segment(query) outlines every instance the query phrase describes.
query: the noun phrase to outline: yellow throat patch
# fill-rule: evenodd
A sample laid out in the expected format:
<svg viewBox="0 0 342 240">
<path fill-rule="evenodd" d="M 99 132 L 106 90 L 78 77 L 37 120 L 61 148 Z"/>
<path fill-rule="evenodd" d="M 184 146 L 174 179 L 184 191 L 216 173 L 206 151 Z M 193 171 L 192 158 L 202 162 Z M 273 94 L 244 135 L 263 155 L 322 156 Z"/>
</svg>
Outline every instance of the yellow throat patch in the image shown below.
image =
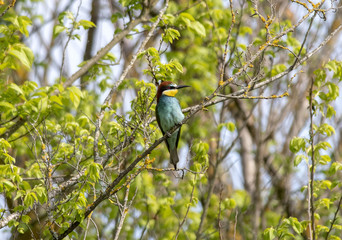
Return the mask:
<svg viewBox="0 0 342 240">
<path fill-rule="evenodd" d="M 179 91 L 176 89 L 169 89 L 171 90 L 167 90 L 163 91 L 163 95 L 174 97 L 177 93 Z"/>
</svg>

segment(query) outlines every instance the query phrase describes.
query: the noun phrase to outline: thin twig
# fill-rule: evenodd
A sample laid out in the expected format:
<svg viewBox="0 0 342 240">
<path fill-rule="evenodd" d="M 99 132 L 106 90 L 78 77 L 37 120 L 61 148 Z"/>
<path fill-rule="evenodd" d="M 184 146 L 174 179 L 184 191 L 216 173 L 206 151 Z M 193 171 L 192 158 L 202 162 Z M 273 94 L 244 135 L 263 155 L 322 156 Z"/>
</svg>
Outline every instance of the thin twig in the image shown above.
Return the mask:
<svg viewBox="0 0 342 240">
<path fill-rule="evenodd" d="M 89 218 L 90 220 L 93 224 L 96 230 L 97 238 L 99 240 L 101 239 L 100 236 L 99 230 L 97 226 L 95 221 L 91 218 Z"/>
<path fill-rule="evenodd" d="M 223 185 L 221 184 L 220 190 L 219 205 L 219 209 L 217 221 L 219 234 L 220 240 L 224 239 L 223 238 L 221 230 L 222 230 L 221 221 L 221 211 L 222 211 L 221 207 L 222 203 L 222 199 Z"/>
<path fill-rule="evenodd" d="M 203 207 L 203 211 L 202 211 L 200 223 L 198 228 L 196 232 L 196 240 L 201 239 L 202 235 L 202 230 L 204 223 L 205 218 L 206 218 L 212 194 L 213 194 L 214 187 L 217 174 L 218 171 L 219 161 L 216 161 L 214 168 L 214 170 L 213 175 L 211 179 L 209 179 L 209 187 L 207 196 L 205 200 L 205 204 Z"/>
<path fill-rule="evenodd" d="M 263 99 L 267 100 L 268 99 L 272 99 L 281 98 L 289 96 L 288 92 L 284 92 L 286 93 L 280 95 L 264 96 L 251 96 L 243 95 L 235 96 L 229 95 L 217 94 L 217 96 L 222 97 L 228 99 Z"/>
<path fill-rule="evenodd" d="M 132 29 L 139 23 L 133 21 L 134 25 L 130 25 L 125 30 L 114 37 L 111 43 L 106 46 L 105 49 L 101 49 L 95 57 L 90 60 L 84 66 L 69 79 L 64 85 L 69 86 L 81 76 L 104 55 L 118 42 Z M 333 37 L 341 30 L 342 26 L 341 24 L 330 34 L 326 38 L 319 46 L 309 53 L 304 56 L 292 69 L 288 69 L 277 75 L 255 85 L 254 89 L 266 86 L 268 84 L 277 80 L 286 75 L 294 69 L 306 61 L 319 51 Z M 225 81 L 225 84 L 217 89 L 210 98 L 206 98 L 202 103 L 183 110 L 183 112 L 190 112 L 181 124 L 172 130 L 174 131 L 179 128 L 180 125 L 188 121 L 188 119 L 206 107 L 214 105 L 228 100 L 224 98 L 213 99 L 215 95 L 229 83 Z M 124 176 L 130 172 L 136 165 L 141 160 L 164 140 L 168 137 L 163 135 L 163 137 L 155 141 L 144 153 L 141 157 L 136 158 L 130 166 L 119 175 L 113 184 L 114 187 L 122 180 Z M 80 178 L 84 175 L 84 169 L 76 175 L 64 183 L 60 184 L 58 188 L 54 188 L 50 193 L 51 197 L 56 197 L 61 193 L 78 183 Z M 15 212 L 0 220 L 0 229 L 8 225 L 9 221 L 19 219 L 21 214 L 20 212 Z M 113 152 L 105 154 L 101 159 L 107 159 L 113 156 L 113 154 L 124 146 L 128 146 L 133 140 L 129 139 L 130 140 L 113 149 Z M 293 28 L 288 29 L 275 37 L 277 39 L 296 29 L 308 16 L 304 16 Z M 232 96 L 241 95 L 246 91 L 244 88 L 233 93 Z M 251 59 L 252 63 L 261 53 L 259 50 Z M 233 76 L 233 80 L 235 80 L 242 74 L 238 73 Z M 41 205 L 38 202 L 33 204 L 33 209 Z M 31 208 L 24 211 L 25 214 L 31 210 Z M 136 20 L 140 23 L 143 18 Z M 97 205 L 89 210 L 93 211 Z M 76 224 L 72 226 L 75 227 L 80 224 Z M 24 124 L 26 120 L 22 120 Z M 107 196 L 103 196 L 104 200 Z"/>
<path fill-rule="evenodd" d="M 13 1 L 9 4 L 8 5 L 4 11 L 0 14 L 0 17 L 3 17 L 7 12 L 10 8 L 14 7 L 14 6 L 16 2 L 16 0 L 11 0 Z"/>
<path fill-rule="evenodd" d="M 293 66 L 297 65 L 296 64 L 299 60 L 299 58 L 306 42 L 307 38 L 313 24 L 313 22 L 317 14 L 317 12 L 315 12 L 313 17 L 312 17 L 307 31 L 306 32 L 304 39 L 302 43 L 299 51 L 297 55 L 295 56 L 297 56 L 295 62 L 291 65 Z"/>
<path fill-rule="evenodd" d="M 126 188 L 126 192 L 123 205 L 121 211 L 120 211 L 121 213 L 120 220 L 115 232 L 114 240 L 117 240 L 120 234 L 123 224 L 124 221 L 128 212 L 128 210 L 129 206 L 127 205 L 128 201 L 128 197 L 130 188 L 128 185 Z"/>
<path fill-rule="evenodd" d="M 231 35 L 232 30 L 235 24 L 235 13 L 234 15 L 232 0 L 229 0 L 230 4 L 230 6 L 232 18 L 231 24 L 228 31 L 228 34 L 224 49 L 223 57 L 223 61 L 221 66 L 220 75 L 219 83 L 221 83 L 223 80 L 224 76 L 224 72 L 226 61 L 227 56 L 228 52 L 228 48 Z"/>
<path fill-rule="evenodd" d="M 194 191 L 196 186 L 196 181 L 197 175 L 195 175 L 194 178 L 194 182 L 192 190 L 190 197 L 189 203 L 188 204 L 187 209 L 182 221 L 179 225 L 177 232 L 174 238 L 176 240 L 178 239 L 178 236 L 182 227 L 186 220 L 193 200 Z"/>
<path fill-rule="evenodd" d="M 116 81 L 113 87 L 107 96 L 102 106 L 107 106 L 115 93 L 118 87 L 123 81 L 131 68 L 134 64 L 139 54 L 144 50 L 145 46 L 154 33 L 154 31 L 158 24 L 162 18 L 168 6 L 168 0 L 167 0 L 163 9 L 161 9 L 159 15 L 157 19 L 153 24 L 150 31 L 149 32 L 145 39 L 141 44 L 136 54 L 134 54 L 129 64 L 125 69 L 121 75 L 118 81 Z M 96 122 L 96 127 L 94 141 L 94 152 L 95 160 L 99 158 L 98 144 L 99 136 L 99 132 L 105 112 L 105 107 L 103 107 L 100 112 L 98 116 L 98 118 Z"/>
<path fill-rule="evenodd" d="M 237 239 L 236 238 L 236 234 L 237 224 L 238 210 L 236 209 L 235 221 L 234 226 L 233 240 Z"/>
<path fill-rule="evenodd" d="M 80 2 L 78 6 L 75 18 L 72 23 L 72 27 L 69 33 L 69 35 L 66 43 L 64 47 L 62 57 L 62 61 L 60 71 L 60 77 L 59 81 L 61 84 L 62 80 L 62 77 L 64 65 L 65 60 L 66 50 L 68 46 L 70 41 L 71 41 L 73 33 L 75 29 L 75 25 L 79 14 L 80 8 L 82 4 L 82 0 L 80 0 Z"/>
<path fill-rule="evenodd" d="M 174 14 L 172 14 L 176 16 L 179 15 L 181 13 L 186 11 L 194 7 L 195 6 L 196 6 L 204 1 L 205 0 L 200 0 L 196 1 L 192 4 L 185 8 L 178 11 Z"/>
<path fill-rule="evenodd" d="M 313 88 L 314 80 L 312 79 L 310 88 L 309 97 L 309 101 L 310 121 L 310 133 L 311 155 L 311 172 L 310 169 L 310 163 L 309 166 L 309 172 L 308 195 L 308 209 L 309 217 L 311 221 L 309 227 L 310 225 L 310 236 L 311 240 L 315 240 L 315 218 L 314 213 L 315 215 L 314 202 L 314 193 L 313 189 L 314 179 L 315 164 L 314 155 L 315 151 L 314 150 L 314 143 L 313 136 L 314 138 L 313 125 L 313 107 L 312 103 L 313 99 Z"/>
<path fill-rule="evenodd" d="M 144 13 L 143 15 L 129 23 L 126 28 L 119 33 L 114 35 L 113 39 L 105 46 L 97 52 L 97 54 L 86 62 L 83 66 L 68 79 L 63 85 L 65 87 L 71 86 L 77 79 L 81 77 L 88 72 L 89 69 L 94 65 L 103 57 L 118 43 L 133 29 L 139 24 L 147 19 L 146 18 L 147 13 Z"/>
<path fill-rule="evenodd" d="M 297 67 L 299 66 L 305 62 L 315 54 L 333 38 L 342 28 L 342 24 L 341 24 L 330 34 L 328 35 L 322 43 L 309 53 L 304 56 L 301 60 L 297 62 L 296 66 L 292 67 L 292 66 L 287 69 L 281 73 L 278 74 L 259 83 L 254 86 L 253 90 L 263 87 L 287 75 L 288 74 Z M 224 84 L 217 89 L 215 91 L 212 95 L 206 98 L 206 99 L 207 100 L 200 104 L 190 107 L 183 109 L 183 112 L 192 112 L 194 108 L 198 106 L 207 107 L 214 105 L 218 103 L 226 101 L 227 98 L 222 98 L 214 99 L 212 98 L 218 94 L 217 92 L 230 82 L 231 81 L 228 82 L 224 82 Z M 227 95 L 226 96 L 226 97 L 231 96 L 238 96 L 243 94 L 248 90 L 244 89 L 241 89 L 231 94 Z M 237 74 L 231 79 L 233 80 L 237 78 Z"/>
<path fill-rule="evenodd" d="M 333 221 L 332 219 L 331 224 L 328 232 L 327 233 L 326 238 L 325 236 L 325 240 L 328 240 L 329 235 L 331 232 L 333 228 L 334 223 L 336 222 L 338 217 L 337 216 L 338 213 L 342 204 L 342 195 L 341 195 L 338 203 L 337 208 L 334 214 Z"/>
<path fill-rule="evenodd" d="M 86 240 L 87 235 L 89 227 L 90 219 L 89 217 L 87 220 L 87 223 L 84 236 L 83 240 Z"/>
</svg>

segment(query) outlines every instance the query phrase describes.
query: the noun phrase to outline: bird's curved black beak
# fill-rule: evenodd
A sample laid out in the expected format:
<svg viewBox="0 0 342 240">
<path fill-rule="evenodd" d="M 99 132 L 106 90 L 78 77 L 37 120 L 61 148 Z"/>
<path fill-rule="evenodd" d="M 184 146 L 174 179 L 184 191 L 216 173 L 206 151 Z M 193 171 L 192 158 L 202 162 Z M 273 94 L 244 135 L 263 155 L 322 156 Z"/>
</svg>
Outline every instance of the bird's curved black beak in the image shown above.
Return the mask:
<svg viewBox="0 0 342 240">
<path fill-rule="evenodd" d="M 175 88 L 179 89 L 187 87 L 192 87 L 188 85 L 179 85 Z"/>
</svg>

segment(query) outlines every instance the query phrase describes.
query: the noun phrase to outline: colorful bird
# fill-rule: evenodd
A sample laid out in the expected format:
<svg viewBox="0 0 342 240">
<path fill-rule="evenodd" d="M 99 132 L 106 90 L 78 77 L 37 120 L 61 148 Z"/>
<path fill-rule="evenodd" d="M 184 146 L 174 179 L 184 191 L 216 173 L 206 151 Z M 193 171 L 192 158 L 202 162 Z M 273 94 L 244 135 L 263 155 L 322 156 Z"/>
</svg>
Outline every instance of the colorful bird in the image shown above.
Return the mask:
<svg viewBox="0 0 342 240">
<path fill-rule="evenodd" d="M 184 118 L 179 102 L 175 96 L 180 88 L 191 87 L 187 85 L 177 85 L 169 81 L 164 81 L 159 84 L 157 93 L 157 97 L 156 116 L 158 124 L 163 134 L 163 135 L 177 124 L 181 122 Z M 170 154 L 170 160 L 176 170 L 177 168 L 177 164 L 179 161 L 177 150 L 180 134 L 181 128 L 178 128 L 170 137 L 165 140 L 167 146 Z"/>
</svg>

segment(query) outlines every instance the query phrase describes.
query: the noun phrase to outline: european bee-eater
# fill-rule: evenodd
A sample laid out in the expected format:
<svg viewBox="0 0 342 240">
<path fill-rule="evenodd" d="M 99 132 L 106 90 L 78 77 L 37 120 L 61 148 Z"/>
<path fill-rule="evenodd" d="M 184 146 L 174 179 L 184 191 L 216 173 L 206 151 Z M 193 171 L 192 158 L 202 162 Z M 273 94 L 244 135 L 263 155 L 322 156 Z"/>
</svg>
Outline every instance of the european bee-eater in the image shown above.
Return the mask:
<svg viewBox="0 0 342 240">
<path fill-rule="evenodd" d="M 163 134 L 163 135 L 177 124 L 181 122 L 184 118 L 179 102 L 175 96 L 180 88 L 191 87 L 186 85 L 177 85 L 169 81 L 164 81 L 159 84 L 157 93 L 157 97 L 156 116 L 158 124 Z M 177 150 L 180 134 L 181 128 L 178 128 L 170 137 L 165 140 L 167 146 L 170 154 L 170 160 L 176 170 L 177 168 L 177 164 L 179 161 Z"/>
</svg>

